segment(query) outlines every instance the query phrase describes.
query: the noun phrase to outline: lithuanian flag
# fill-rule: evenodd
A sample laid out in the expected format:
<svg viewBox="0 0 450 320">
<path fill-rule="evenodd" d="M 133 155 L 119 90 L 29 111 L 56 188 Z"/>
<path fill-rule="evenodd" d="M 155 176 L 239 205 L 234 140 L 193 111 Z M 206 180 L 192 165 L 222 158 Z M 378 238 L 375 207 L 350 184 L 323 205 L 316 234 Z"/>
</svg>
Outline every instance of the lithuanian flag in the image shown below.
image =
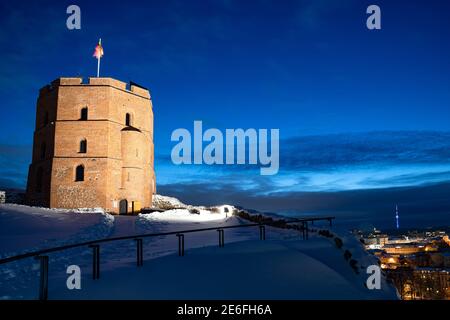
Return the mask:
<svg viewBox="0 0 450 320">
<path fill-rule="evenodd" d="M 101 44 L 101 39 L 99 39 L 99 41 L 96 47 L 95 46 L 95 50 L 93 56 L 94 57 L 98 59 L 100 59 L 104 54 L 103 48 Z"/>
</svg>

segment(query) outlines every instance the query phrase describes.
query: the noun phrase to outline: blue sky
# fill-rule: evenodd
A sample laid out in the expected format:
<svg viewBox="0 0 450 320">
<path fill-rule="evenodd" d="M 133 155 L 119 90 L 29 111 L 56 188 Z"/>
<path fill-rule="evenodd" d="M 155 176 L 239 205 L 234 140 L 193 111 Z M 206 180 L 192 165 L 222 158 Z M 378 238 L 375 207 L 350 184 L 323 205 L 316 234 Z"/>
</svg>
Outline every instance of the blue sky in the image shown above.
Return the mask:
<svg viewBox="0 0 450 320">
<path fill-rule="evenodd" d="M 104 1 L 78 1 L 0 2 L 0 94 L 3 112 L 0 121 L 0 186 L 24 188 L 30 158 L 38 89 L 59 76 L 95 76 L 96 64 L 92 52 L 99 37 L 103 39 L 105 54 L 102 64 L 102 75 L 127 81 L 131 80 L 150 88 L 154 102 L 156 171 L 159 191 L 198 203 L 228 202 L 263 210 L 304 213 L 350 211 L 351 201 L 324 208 L 320 205 L 304 205 L 317 197 L 342 199 L 357 194 L 367 206 L 387 213 L 397 202 L 411 212 L 422 214 L 424 203 L 415 203 L 415 192 L 421 193 L 423 188 L 445 189 L 450 179 L 449 149 L 450 123 L 450 2 L 436 0 L 428 1 L 301 0 L 295 1 Z M 172 130 L 179 128 L 192 129 L 194 120 L 202 120 L 205 128 L 280 128 L 280 172 L 277 176 L 265 177 L 259 175 L 259 168 L 244 166 L 174 166 L 170 160 Z M 366 7 L 378 3 L 382 12 L 382 30 L 370 31 L 366 28 Z M 450 203 L 435 192 L 431 193 L 426 206 L 449 221 Z M 82 29 L 71 31 L 65 27 L 67 6 L 74 3 L 81 7 Z M 405 190 L 397 199 L 386 196 L 388 190 Z M 357 207 L 355 214 L 377 214 L 363 207 Z"/>
</svg>

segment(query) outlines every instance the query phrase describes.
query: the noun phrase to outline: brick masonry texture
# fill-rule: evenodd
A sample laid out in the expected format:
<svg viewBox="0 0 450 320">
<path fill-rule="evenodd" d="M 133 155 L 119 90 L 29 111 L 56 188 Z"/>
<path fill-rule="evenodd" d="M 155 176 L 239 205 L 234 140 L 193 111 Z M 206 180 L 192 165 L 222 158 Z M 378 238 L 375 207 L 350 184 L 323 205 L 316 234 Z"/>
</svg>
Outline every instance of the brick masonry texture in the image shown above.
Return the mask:
<svg viewBox="0 0 450 320">
<path fill-rule="evenodd" d="M 59 78 L 40 90 L 37 103 L 32 162 L 29 169 L 26 198 L 27 204 L 56 208 L 82 208 L 101 207 L 112 213 L 137 213 L 141 207 L 151 207 L 152 196 L 156 191 L 156 181 L 154 168 L 153 119 L 152 103 L 149 91 L 133 84 L 128 88 L 126 83 L 110 78 L 90 78 L 88 83 L 83 83 L 82 78 Z M 77 168 L 84 173 L 77 179 Z"/>
</svg>

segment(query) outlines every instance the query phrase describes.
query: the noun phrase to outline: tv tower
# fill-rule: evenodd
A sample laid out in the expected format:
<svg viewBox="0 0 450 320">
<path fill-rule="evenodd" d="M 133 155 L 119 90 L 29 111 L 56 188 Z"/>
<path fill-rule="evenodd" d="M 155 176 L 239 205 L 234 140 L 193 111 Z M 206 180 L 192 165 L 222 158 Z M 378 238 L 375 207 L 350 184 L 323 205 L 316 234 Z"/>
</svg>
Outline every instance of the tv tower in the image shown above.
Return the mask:
<svg viewBox="0 0 450 320">
<path fill-rule="evenodd" d="M 396 219 L 396 228 L 399 229 L 399 216 L 398 209 L 398 205 L 396 205 L 395 217 Z"/>
</svg>

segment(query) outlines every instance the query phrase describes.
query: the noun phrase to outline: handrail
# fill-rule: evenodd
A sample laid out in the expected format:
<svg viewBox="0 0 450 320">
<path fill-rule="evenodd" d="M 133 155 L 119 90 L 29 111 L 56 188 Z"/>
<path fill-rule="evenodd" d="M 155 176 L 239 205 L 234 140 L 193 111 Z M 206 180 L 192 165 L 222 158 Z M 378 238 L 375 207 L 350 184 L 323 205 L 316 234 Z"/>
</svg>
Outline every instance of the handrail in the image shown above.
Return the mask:
<svg viewBox="0 0 450 320">
<path fill-rule="evenodd" d="M 270 226 L 275 226 L 276 221 L 270 221 L 263 222 L 228 226 L 220 226 L 207 228 L 195 229 L 158 233 L 142 234 L 101 239 L 55 247 L 26 253 L 6 258 L 0 260 L 0 265 L 10 262 L 32 257 L 40 261 L 40 273 L 39 300 L 47 300 L 48 296 L 48 275 L 49 257 L 45 254 L 69 249 L 79 247 L 87 246 L 93 249 L 93 264 L 92 275 L 94 280 L 99 279 L 100 275 L 100 243 L 132 239 L 136 241 L 137 249 L 136 253 L 137 263 L 138 267 L 143 266 L 143 243 L 142 238 L 149 237 L 172 235 L 176 235 L 178 239 L 178 252 L 179 256 L 184 256 L 184 234 L 197 232 L 217 230 L 219 233 L 219 247 L 224 247 L 224 229 L 227 229 L 259 226 L 260 232 L 260 240 L 265 240 L 265 225 Z M 287 221 L 283 219 L 282 222 L 286 224 L 291 223 L 302 223 L 301 229 L 303 233 L 303 240 L 308 239 L 308 221 L 328 220 L 331 227 L 332 221 L 336 217 L 317 217 L 313 218 L 308 218 L 294 219 Z"/>
<path fill-rule="evenodd" d="M 210 231 L 220 229 L 228 229 L 246 227 L 251 227 L 263 225 L 271 226 L 271 223 L 254 223 L 252 224 L 247 224 L 227 226 L 221 226 L 206 228 L 184 230 L 167 232 L 160 233 L 140 234 L 135 235 L 106 238 L 71 244 L 50 248 L 40 250 L 0 259 L 0 265 L 11 262 L 31 257 L 34 257 L 49 253 L 80 247 L 89 246 L 98 244 L 108 242 L 141 238 L 172 235 L 197 232 Z M 294 219 L 287 221 L 283 221 L 286 223 L 292 223 L 323 220 L 328 220 L 331 224 L 331 220 L 336 218 L 334 217 L 316 217 L 314 218 L 308 218 Z"/>
</svg>

